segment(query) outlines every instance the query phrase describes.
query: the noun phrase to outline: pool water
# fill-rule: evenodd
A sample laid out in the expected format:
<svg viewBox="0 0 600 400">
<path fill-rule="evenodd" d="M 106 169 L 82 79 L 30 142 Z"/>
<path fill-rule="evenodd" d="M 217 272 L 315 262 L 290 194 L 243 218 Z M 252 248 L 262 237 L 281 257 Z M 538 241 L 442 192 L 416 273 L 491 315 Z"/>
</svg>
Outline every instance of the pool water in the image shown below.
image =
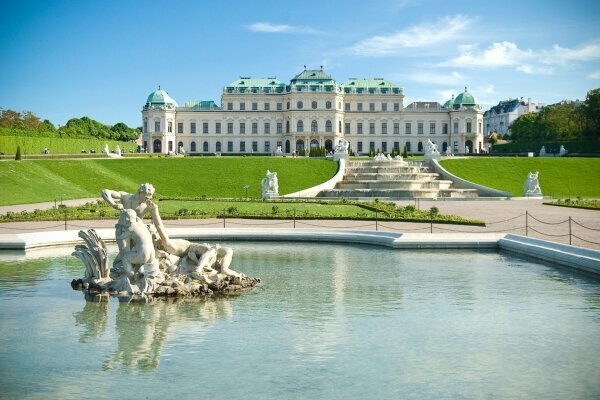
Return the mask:
<svg viewBox="0 0 600 400">
<path fill-rule="evenodd" d="M 113 298 L 89 299 L 70 288 L 70 280 L 83 276 L 83 264 L 68 253 L 57 257 L 7 261 L 0 261 L 0 398 L 38 399 L 127 398 L 292 399 L 426 399 L 505 399 L 526 398 L 567 399 L 600 397 L 600 281 L 494 251 L 419 251 L 393 250 L 376 247 L 320 244 L 225 242 L 235 250 L 233 269 L 264 279 L 262 285 L 249 293 L 231 298 L 159 300 L 142 303 Z"/>
</svg>

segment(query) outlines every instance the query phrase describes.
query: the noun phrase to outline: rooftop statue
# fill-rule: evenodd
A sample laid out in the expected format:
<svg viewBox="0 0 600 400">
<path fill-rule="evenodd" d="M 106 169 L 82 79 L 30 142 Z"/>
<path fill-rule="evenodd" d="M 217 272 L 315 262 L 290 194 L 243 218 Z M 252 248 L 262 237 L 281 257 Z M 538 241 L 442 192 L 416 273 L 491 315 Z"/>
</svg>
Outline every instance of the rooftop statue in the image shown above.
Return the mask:
<svg viewBox="0 0 600 400">
<path fill-rule="evenodd" d="M 141 184 L 136 194 L 105 189 L 101 193 L 105 201 L 120 212 L 115 229 L 115 239 L 119 250 L 110 270 L 105 243 L 92 228 L 86 232 L 80 231 L 79 236 L 85 240 L 85 245 L 77 245 L 73 254 L 83 262 L 85 267 L 84 277 L 71 282 L 73 288 L 85 290 L 89 293 L 104 293 L 124 295 L 206 295 L 214 293 L 231 293 L 255 286 L 261 280 L 257 278 L 250 278 L 229 268 L 234 254 L 232 248 L 190 242 L 184 239 L 171 238 L 163 224 L 157 205 L 151 200 L 155 190 L 150 183 Z M 146 211 L 150 211 L 151 223 L 146 225 L 143 220 Z"/>
</svg>

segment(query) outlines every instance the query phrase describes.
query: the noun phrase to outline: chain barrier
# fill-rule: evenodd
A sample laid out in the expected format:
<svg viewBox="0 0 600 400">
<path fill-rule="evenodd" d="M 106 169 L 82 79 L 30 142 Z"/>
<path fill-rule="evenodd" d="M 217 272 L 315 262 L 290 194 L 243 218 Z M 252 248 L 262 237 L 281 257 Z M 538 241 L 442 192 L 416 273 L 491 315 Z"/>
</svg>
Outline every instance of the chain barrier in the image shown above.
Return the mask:
<svg viewBox="0 0 600 400">
<path fill-rule="evenodd" d="M 293 222 L 292 220 L 289 220 L 274 222 L 259 223 L 255 222 L 251 223 L 239 222 L 235 222 L 231 220 L 227 220 L 228 225 L 229 224 L 238 225 L 244 225 L 251 226 L 255 225 L 259 226 L 274 225 L 278 225 L 289 224 Z"/>
<path fill-rule="evenodd" d="M 558 234 L 560 235 L 544 233 L 539 231 L 535 229 L 530 226 L 529 225 L 529 229 L 530 229 L 535 232 L 542 235 L 552 237 L 560 237 L 571 236 L 567 233 L 568 234 Z"/>
<path fill-rule="evenodd" d="M 220 225 L 223 223 L 220 221 L 210 222 L 200 223 L 196 222 L 188 223 L 182 223 L 183 220 L 177 220 L 180 222 L 174 223 L 167 220 L 164 224 L 165 224 L 165 226 L 175 227 L 182 226 L 201 226 L 216 225 Z M 197 220 L 190 220 L 193 221 L 199 221 Z"/>
<path fill-rule="evenodd" d="M 332 226 L 327 226 L 315 224 L 313 224 L 303 221 L 296 220 L 297 225 L 298 224 L 302 224 L 310 226 L 325 228 L 324 227 L 336 228 L 336 229 L 340 228 L 344 229 L 355 228 L 367 227 L 371 227 L 374 225 L 371 223 L 362 225 L 342 226 L 338 226 L 338 225 L 331 227 Z"/>
<path fill-rule="evenodd" d="M 572 235 L 572 237 L 576 238 L 582 241 L 592 244 L 600 245 L 600 242 L 595 242 L 587 240 L 575 235 Z"/>
<path fill-rule="evenodd" d="M 421 228 L 411 228 L 413 229 L 405 228 L 397 228 L 385 225 L 380 222 L 379 225 L 381 227 L 389 229 L 396 231 L 402 231 L 400 232 L 409 231 L 413 231 L 426 230 L 431 228 L 429 226 Z"/>
<path fill-rule="evenodd" d="M 577 225 L 589 230 L 596 231 L 600 231 L 600 229 L 591 228 L 580 223 L 573 219 L 570 220 Z"/>
<path fill-rule="evenodd" d="M 491 222 L 486 222 L 486 225 L 490 225 L 502 223 L 517 219 L 517 218 L 521 218 L 525 216 L 525 214 L 520 214 L 520 215 L 507 219 L 499 221 Z"/>
<path fill-rule="evenodd" d="M 541 223 L 549 225 L 557 225 L 565 223 L 569 221 L 567 218 L 566 220 L 559 222 L 547 222 L 540 220 L 536 218 L 531 214 L 529 212 L 528 216 L 534 220 Z"/>
</svg>

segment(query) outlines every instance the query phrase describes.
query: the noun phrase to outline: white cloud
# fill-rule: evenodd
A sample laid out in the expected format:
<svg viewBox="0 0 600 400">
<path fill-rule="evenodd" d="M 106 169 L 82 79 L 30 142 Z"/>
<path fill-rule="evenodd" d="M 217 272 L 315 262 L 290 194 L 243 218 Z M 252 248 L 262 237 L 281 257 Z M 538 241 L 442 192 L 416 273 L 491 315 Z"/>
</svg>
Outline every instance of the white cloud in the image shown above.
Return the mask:
<svg viewBox="0 0 600 400">
<path fill-rule="evenodd" d="M 588 75 L 589 78 L 594 79 L 600 79 L 600 70 L 596 70 L 598 71 L 595 71 Z"/>
<path fill-rule="evenodd" d="M 246 27 L 251 31 L 262 33 L 274 33 L 307 34 L 314 34 L 319 32 L 311 27 L 301 26 L 295 26 L 283 24 L 274 24 L 266 22 L 256 22 Z"/>
<path fill-rule="evenodd" d="M 529 64 L 523 64 L 516 67 L 517 70 L 526 74 L 534 74 L 549 75 L 553 73 L 554 69 L 551 67 L 534 66 Z"/>
<path fill-rule="evenodd" d="M 515 43 L 505 41 L 493 43 L 487 50 L 479 51 L 478 45 L 464 45 L 459 47 L 460 55 L 445 64 L 460 67 L 469 67 L 492 68 L 503 66 L 511 66 L 520 64 L 534 56 L 532 50 L 521 50 Z"/>
<path fill-rule="evenodd" d="M 582 45 L 575 48 L 565 48 L 555 44 L 551 51 L 545 51 L 543 52 L 541 61 L 546 64 L 552 64 L 565 65 L 571 62 L 582 61 L 588 61 L 600 58 L 600 42 L 599 40 Z"/>
<path fill-rule="evenodd" d="M 397 54 L 404 49 L 409 49 L 430 47 L 442 43 L 446 43 L 456 40 L 473 23 L 474 19 L 463 15 L 458 15 L 453 17 L 444 17 L 433 23 L 426 23 L 410 27 L 405 30 L 383 36 L 375 36 L 361 41 L 350 47 L 351 53 L 360 56 L 388 56 Z"/>
<path fill-rule="evenodd" d="M 449 90 L 441 90 L 434 92 L 439 95 L 439 97 L 443 99 L 442 102 L 443 103 L 450 99 L 455 92 L 453 90 L 447 89 Z"/>
</svg>

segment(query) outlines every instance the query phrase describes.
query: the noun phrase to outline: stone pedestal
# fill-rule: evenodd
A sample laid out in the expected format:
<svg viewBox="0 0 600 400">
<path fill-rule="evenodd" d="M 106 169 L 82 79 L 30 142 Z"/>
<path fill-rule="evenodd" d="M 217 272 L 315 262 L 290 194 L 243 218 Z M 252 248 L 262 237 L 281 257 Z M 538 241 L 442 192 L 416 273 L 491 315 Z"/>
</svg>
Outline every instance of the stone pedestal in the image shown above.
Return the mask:
<svg viewBox="0 0 600 400">
<path fill-rule="evenodd" d="M 334 153 L 333 158 L 334 161 L 337 161 L 341 159 L 348 160 L 349 160 L 349 154 L 347 153 Z"/>
</svg>

